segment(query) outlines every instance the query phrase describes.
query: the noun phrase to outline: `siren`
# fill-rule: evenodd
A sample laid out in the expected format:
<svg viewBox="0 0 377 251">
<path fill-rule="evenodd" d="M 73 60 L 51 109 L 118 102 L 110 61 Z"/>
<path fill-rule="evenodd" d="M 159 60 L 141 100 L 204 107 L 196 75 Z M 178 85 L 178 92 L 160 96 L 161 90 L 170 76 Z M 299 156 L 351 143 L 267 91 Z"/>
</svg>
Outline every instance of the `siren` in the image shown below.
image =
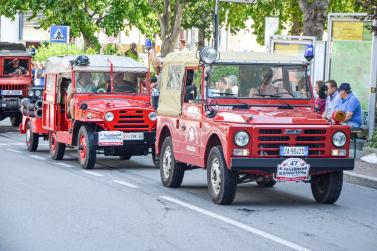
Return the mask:
<svg viewBox="0 0 377 251">
<path fill-rule="evenodd" d="M 346 113 L 342 111 L 334 111 L 332 114 L 332 119 L 336 122 L 334 123 L 339 124 L 345 121 L 346 117 Z"/>
<path fill-rule="evenodd" d="M 306 46 L 304 57 L 310 62 L 314 57 L 314 48 L 312 44 L 310 44 Z"/>
<path fill-rule="evenodd" d="M 152 43 L 151 39 L 147 38 L 146 37 L 145 44 L 145 49 L 148 51 L 152 49 Z"/>
</svg>

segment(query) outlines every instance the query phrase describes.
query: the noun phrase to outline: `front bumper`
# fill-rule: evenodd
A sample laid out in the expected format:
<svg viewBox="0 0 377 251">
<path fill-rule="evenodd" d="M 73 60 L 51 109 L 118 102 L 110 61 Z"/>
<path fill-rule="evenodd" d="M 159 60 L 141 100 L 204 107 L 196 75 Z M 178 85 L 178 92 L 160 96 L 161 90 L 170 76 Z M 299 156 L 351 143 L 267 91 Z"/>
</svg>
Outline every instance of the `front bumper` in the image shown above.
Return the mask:
<svg viewBox="0 0 377 251">
<path fill-rule="evenodd" d="M 232 158 L 231 161 L 230 169 L 236 171 L 256 171 L 270 173 L 275 173 L 278 165 L 282 163 L 286 158 Z M 350 170 L 354 170 L 355 162 L 353 158 L 336 159 L 324 158 L 304 158 L 303 160 L 310 165 L 310 173 L 315 173 L 335 171 Z"/>
</svg>

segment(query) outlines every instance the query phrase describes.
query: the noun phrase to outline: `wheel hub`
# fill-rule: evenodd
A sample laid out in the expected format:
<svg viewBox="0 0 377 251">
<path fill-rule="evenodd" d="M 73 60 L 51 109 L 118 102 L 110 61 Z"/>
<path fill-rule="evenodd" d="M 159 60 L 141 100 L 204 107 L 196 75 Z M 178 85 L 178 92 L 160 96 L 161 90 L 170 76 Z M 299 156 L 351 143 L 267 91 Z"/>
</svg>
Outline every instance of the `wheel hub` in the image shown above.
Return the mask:
<svg viewBox="0 0 377 251">
<path fill-rule="evenodd" d="M 163 169 L 164 175 L 167 179 L 170 176 L 171 168 L 172 157 L 171 148 L 168 146 L 165 151 L 163 158 Z"/>
<path fill-rule="evenodd" d="M 81 159 L 85 159 L 86 157 L 86 149 L 87 147 L 85 138 L 82 134 L 80 137 L 79 144 L 80 144 L 79 147 L 79 154 Z"/>
<path fill-rule="evenodd" d="M 29 127 L 26 132 L 26 138 L 27 142 L 30 142 L 31 138 L 31 134 L 30 129 Z"/>
<path fill-rule="evenodd" d="M 213 190 L 215 194 L 218 194 L 220 192 L 221 184 L 221 173 L 219 160 L 216 157 L 212 162 L 210 174 L 211 174 L 210 176 Z"/>
</svg>

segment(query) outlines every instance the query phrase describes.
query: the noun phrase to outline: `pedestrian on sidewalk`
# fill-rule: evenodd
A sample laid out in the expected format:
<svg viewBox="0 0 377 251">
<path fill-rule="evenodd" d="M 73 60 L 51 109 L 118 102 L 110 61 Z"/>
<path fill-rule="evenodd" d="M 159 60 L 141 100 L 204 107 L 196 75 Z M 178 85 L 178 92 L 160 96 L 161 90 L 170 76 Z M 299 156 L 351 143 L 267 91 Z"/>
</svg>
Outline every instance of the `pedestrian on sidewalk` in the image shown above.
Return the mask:
<svg viewBox="0 0 377 251">
<path fill-rule="evenodd" d="M 361 107 L 360 103 L 358 99 L 352 92 L 351 87 L 349 83 L 342 83 L 339 88 L 339 94 L 341 99 L 336 108 L 337 111 L 342 111 L 346 113 L 346 117 L 344 123 L 348 125 L 352 128 L 360 128 L 362 122 L 361 119 Z"/>
<path fill-rule="evenodd" d="M 328 120 L 331 120 L 332 115 L 335 109 L 339 102 L 340 98 L 338 91 L 337 85 L 336 81 L 332 80 L 328 80 L 326 83 L 326 85 L 328 88 L 327 94 L 328 94 L 326 101 L 325 109 L 323 115 L 324 118 Z"/>
</svg>

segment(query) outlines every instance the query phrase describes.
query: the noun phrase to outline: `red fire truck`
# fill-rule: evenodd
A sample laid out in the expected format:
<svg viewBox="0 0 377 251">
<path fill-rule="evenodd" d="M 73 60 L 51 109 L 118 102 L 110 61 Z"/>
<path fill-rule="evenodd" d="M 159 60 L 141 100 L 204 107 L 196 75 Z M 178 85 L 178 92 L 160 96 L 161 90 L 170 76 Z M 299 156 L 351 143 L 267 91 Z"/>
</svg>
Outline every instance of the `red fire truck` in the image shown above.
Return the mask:
<svg viewBox="0 0 377 251">
<path fill-rule="evenodd" d="M 59 160 L 63 158 L 66 147 L 77 149 L 81 166 L 86 169 L 92 169 L 95 165 L 97 152 L 109 156 L 118 156 L 122 159 L 128 159 L 136 155 L 146 155 L 150 153 L 154 154 L 155 132 L 157 116 L 150 103 L 149 76 L 148 69 L 139 63 L 130 58 L 117 56 L 97 55 L 90 55 L 86 56 L 76 56 L 50 57 L 46 63 L 46 79 L 42 102 L 31 104 L 23 101 L 22 109 L 26 110 L 20 129 L 21 133 L 26 133 L 26 143 L 29 151 L 37 151 L 39 136 L 49 140 L 50 151 L 52 159 Z M 32 116 L 27 115 L 34 109 Z"/>
<path fill-rule="evenodd" d="M 28 91 L 32 84 L 31 63 L 31 56 L 26 51 L 26 47 L 22 44 L 1 42 L 0 45 L 0 121 L 10 116 L 12 126 L 17 126 L 20 124 L 22 116 L 19 110 L 19 107 L 21 99 L 28 97 Z"/>
<path fill-rule="evenodd" d="M 310 183 L 314 199 L 320 203 L 334 203 L 341 193 L 343 180 L 343 170 L 353 170 L 355 159 L 349 158 L 350 138 L 350 127 L 341 124 L 343 116 L 339 114 L 331 121 L 324 120 L 320 114 L 314 112 L 314 100 L 308 71 L 309 63 L 304 60 L 273 54 L 223 52 L 221 56 L 214 48 L 206 48 L 201 51 L 200 56 L 188 53 L 173 53 L 165 57 L 160 92 L 156 145 L 156 152 L 159 159 L 160 174 L 163 185 L 167 187 L 180 187 L 185 171 L 197 168 L 207 169 L 208 191 L 213 201 L 218 204 L 231 204 L 235 197 L 237 184 L 256 181 L 259 186 L 272 187 L 278 182 L 303 182 Z"/>
</svg>

